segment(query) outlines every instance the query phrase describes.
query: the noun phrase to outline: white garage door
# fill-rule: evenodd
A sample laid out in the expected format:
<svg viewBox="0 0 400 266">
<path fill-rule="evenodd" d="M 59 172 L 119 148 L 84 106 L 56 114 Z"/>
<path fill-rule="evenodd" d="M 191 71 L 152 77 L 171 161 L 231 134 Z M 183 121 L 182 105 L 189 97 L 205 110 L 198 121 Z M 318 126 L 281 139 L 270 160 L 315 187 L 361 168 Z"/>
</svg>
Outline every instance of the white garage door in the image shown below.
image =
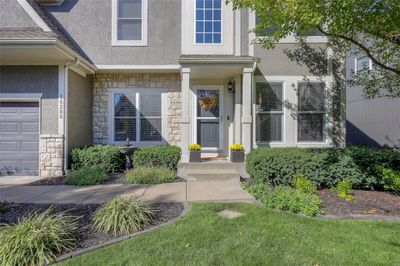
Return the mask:
<svg viewBox="0 0 400 266">
<path fill-rule="evenodd" d="M 0 102 L 0 175 L 39 175 L 39 107 L 38 103 L 9 102 Z"/>
</svg>

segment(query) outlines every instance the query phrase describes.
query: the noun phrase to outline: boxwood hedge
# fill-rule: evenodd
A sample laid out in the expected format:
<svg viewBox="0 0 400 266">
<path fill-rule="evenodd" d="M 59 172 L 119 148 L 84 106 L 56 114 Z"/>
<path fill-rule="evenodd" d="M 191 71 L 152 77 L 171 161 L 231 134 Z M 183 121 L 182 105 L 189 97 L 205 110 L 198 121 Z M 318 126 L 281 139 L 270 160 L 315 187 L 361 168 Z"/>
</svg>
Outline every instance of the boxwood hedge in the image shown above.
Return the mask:
<svg viewBox="0 0 400 266">
<path fill-rule="evenodd" d="M 133 163 L 136 168 L 136 166 L 155 167 L 159 167 L 159 166 L 168 168 L 172 170 L 177 170 L 177 165 L 180 159 L 181 151 L 179 147 L 171 145 L 160 145 L 158 146 L 154 146 L 142 147 L 135 151 L 132 157 Z"/>
<path fill-rule="evenodd" d="M 376 172 L 376 166 L 379 165 L 393 169 L 400 170 L 400 152 L 393 149 L 387 148 L 376 149 L 365 146 L 351 146 L 347 148 L 327 148 L 315 149 L 293 148 L 259 148 L 252 151 L 246 156 L 246 170 L 256 181 L 267 182 L 277 185 L 286 185 L 291 184 L 293 177 L 297 174 L 302 174 L 314 182 L 317 187 L 331 187 L 338 183 L 342 179 L 351 179 L 354 188 L 369 189 L 381 189 L 382 185 Z"/>
</svg>

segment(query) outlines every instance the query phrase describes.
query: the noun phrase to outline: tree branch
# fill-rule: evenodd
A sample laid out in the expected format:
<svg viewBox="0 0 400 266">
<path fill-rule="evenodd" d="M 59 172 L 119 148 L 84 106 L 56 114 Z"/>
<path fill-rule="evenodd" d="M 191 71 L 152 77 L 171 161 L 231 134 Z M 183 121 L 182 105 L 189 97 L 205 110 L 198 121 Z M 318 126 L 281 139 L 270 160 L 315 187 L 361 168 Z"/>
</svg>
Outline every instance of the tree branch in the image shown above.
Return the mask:
<svg viewBox="0 0 400 266">
<path fill-rule="evenodd" d="M 340 38 L 345 40 L 355 45 L 365 52 L 367 56 L 371 59 L 372 62 L 380 67 L 385 70 L 390 71 L 398 75 L 400 75 L 400 70 L 390 67 L 379 61 L 373 56 L 371 52 L 367 47 L 353 39 L 343 35 L 339 34 L 331 34 L 323 30 L 321 26 L 319 24 L 318 26 L 318 30 L 322 32 L 324 35 L 329 36 Z"/>
</svg>

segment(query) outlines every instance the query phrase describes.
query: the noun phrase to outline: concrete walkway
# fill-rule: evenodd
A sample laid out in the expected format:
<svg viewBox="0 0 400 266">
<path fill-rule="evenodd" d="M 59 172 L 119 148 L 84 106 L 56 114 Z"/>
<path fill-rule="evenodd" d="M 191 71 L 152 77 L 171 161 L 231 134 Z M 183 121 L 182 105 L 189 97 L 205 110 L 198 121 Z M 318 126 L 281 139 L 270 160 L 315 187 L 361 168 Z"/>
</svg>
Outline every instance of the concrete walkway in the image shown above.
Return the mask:
<svg viewBox="0 0 400 266">
<path fill-rule="evenodd" d="M 213 201 L 234 201 L 253 202 L 254 198 L 240 187 L 240 183 L 236 180 L 227 180 L 225 181 L 182 182 L 153 185 L 139 185 L 117 184 L 89 186 L 82 187 L 61 185 L 57 186 L 32 186 L 17 184 L 8 184 L 4 183 L 0 184 L 0 201 L 24 203 L 43 203 L 76 204 L 102 203 L 117 196 L 128 195 L 137 195 L 150 202 L 190 202 Z"/>
</svg>

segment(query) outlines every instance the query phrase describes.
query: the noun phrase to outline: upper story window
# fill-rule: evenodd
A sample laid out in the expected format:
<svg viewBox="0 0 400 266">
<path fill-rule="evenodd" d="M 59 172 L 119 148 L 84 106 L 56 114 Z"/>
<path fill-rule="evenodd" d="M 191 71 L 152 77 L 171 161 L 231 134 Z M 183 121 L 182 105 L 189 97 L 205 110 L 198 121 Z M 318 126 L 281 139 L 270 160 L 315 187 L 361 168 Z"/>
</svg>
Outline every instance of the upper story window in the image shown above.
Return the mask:
<svg viewBox="0 0 400 266">
<path fill-rule="evenodd" d="M 355 59 L 355 72 L 356 74 L 364 72 L 370 70 L 372 70 L 372 63 L 368 56 L 363 56 Z"/>
<path fill-rule="evenodd" d="M 112 0 L 112 45 L 119 46 L 147 46 L 147 26 L 148 0 Z"/>
<path fill-rule="evenodd" d="M 222 44 L 222 13 L 221 0 L 196 0 L 196 7 L 195 18 L 196 22 L 195 27 L 195 40 L 196 44 Z"/>
</svg>

